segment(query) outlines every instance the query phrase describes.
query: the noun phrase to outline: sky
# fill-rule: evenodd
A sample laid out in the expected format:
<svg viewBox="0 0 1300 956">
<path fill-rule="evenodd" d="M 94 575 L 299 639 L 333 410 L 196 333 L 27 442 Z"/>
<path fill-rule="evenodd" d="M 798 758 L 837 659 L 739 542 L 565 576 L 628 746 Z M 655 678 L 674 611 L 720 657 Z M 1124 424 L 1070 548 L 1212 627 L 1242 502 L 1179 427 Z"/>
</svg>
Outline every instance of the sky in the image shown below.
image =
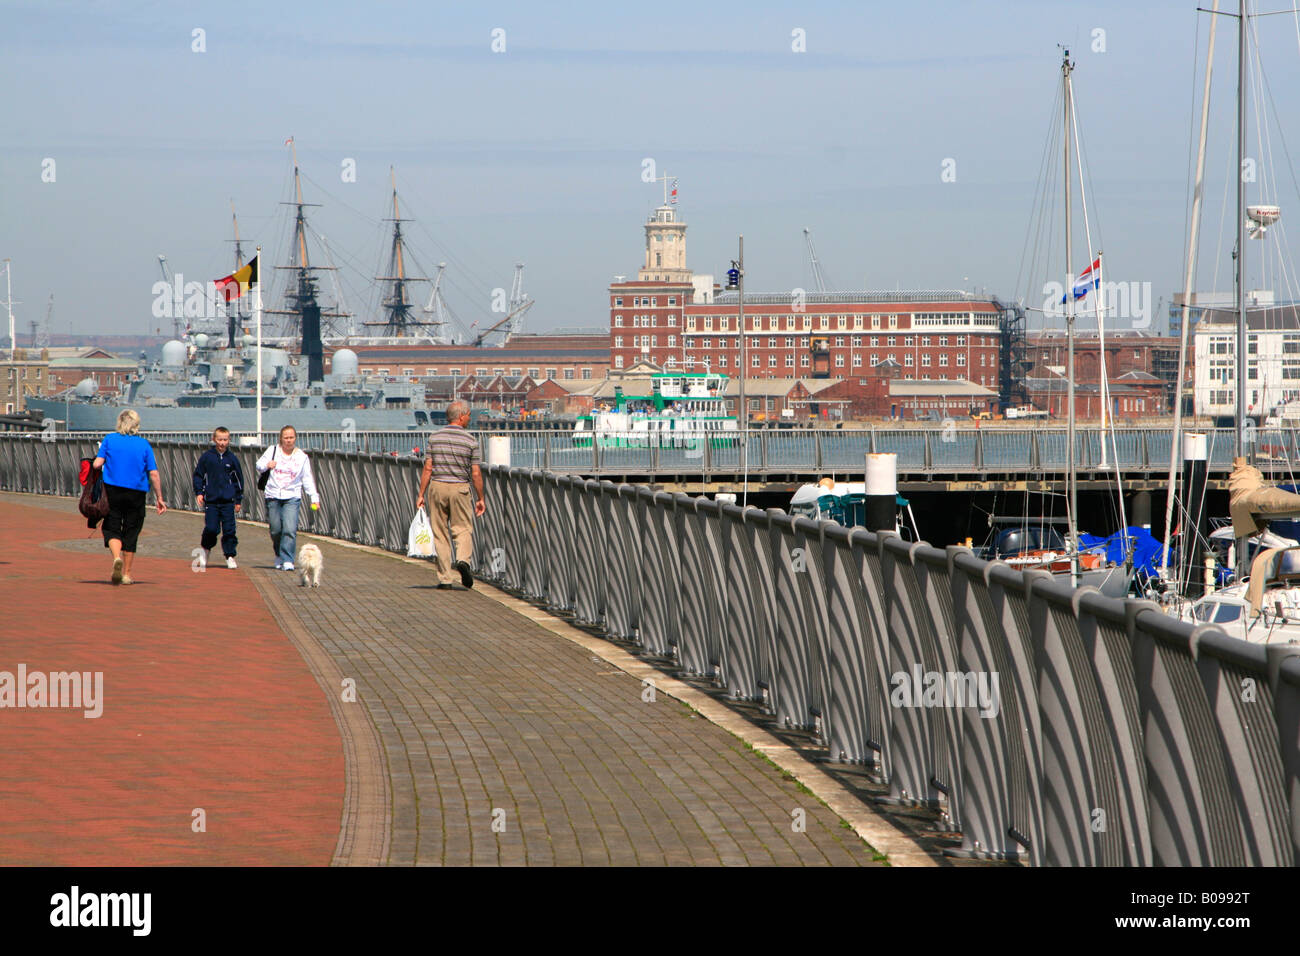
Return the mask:
<svg viewBox="0 0 1300 956">
<path fill-rule="evenodd" d="M 14 314 L 23 333 L 54 296 L 51 333 L 141 334 L 169 324 L 152 315 L 160 254 L 187 282 L 212 280 L 233 270 L 232 200 L 246 254 L 262 243 L 267 267 L 289 261 L 290 137 L 295 140 L 312 232 L 325 237 L 345 305 L 363 321 L 378 319 L 374 277 L 386 269 L 393 167 L 414 270 L 428 276 L 445 260 L 447 302 L 463 323 L 490 321 L 493 290 L 509 289 L 515 262 L 524 262 L 528 330 L 608 326 L 607 283 L 641 266 L 644 221 L 663 196 L 644 170 L 677 178 L 691 268 L 721 275 L 744 235 L 747 291 L 778 292 L 814 287 L 803 229 L 809 228 L 831 289 L 964 289 L 1042 304 L 1045 283 L 1065 279 L 1060 186 L 1060 45 L 1069 46 L 1088 191 L 1089 240 L 1075 211 L 1074 271 L 1087 266 L 1087 249 L 1105 251 L 1107 277 L 1167 300 L 1182 287 L 1194 136 L 1209 17 L 1188 2 L 876 2 L 568 4 L 282 2 L 150 3 L 8 0 L 0 5 L 0 73 L 7 91 L 0 142 L 0 258 L 12 259 Z M 1252 287 L 1274 287 L 1288 299 L 1287 211 L 1300 208 L 1291 150 L 1300 158 L 1300 24 L 1291 13 L 1257 20 L 1267 124 L 1251 126 L 1251 154 L 1260 158 L 1249 201 L 1281 204 L 1284 218 L 1268 241 L 1247 249 Z M 1197 288 L 1229 290 L 1236 20 L 1220 17 Z M 1031 311 L 1030 325 L 1060 323 Z"/>
</svg>

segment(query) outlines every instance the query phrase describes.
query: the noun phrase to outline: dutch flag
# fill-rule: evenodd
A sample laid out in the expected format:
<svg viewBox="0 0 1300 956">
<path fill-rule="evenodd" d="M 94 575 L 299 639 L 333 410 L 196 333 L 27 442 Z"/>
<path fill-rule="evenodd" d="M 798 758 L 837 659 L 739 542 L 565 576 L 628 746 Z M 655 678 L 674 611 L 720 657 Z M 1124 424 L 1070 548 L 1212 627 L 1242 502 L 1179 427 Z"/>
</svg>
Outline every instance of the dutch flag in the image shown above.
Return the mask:
<svg viewBox="0 0 1300 956">
<path fill-rule="evenodd" d="M 1076 301 L 1085 297 L 1090 289 L 1098 289 L 1100 281 L 1100 256 L 1093 263 L 1076 278 L 1073 287 L 1073 296 Z M 1065 304 L 1067 298 L 1064 294 L 1060 303 Z"/>
</svg>

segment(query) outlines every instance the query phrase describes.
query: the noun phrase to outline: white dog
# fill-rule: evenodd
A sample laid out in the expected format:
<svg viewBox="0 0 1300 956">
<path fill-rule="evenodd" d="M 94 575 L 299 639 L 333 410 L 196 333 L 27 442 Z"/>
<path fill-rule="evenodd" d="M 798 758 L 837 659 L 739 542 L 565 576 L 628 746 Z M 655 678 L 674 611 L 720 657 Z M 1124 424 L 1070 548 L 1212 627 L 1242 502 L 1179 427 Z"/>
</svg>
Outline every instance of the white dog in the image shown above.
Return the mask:
<svg viewBox="0 0 1300 956">
<path fill-rule="evenodd" d="M 319 587 L 323 568 L 323 558 L 319 547 L 313 544 L 306 544 L 299 550 L 298 559 L 298 566 L 301 586 Z"/>
</svg>

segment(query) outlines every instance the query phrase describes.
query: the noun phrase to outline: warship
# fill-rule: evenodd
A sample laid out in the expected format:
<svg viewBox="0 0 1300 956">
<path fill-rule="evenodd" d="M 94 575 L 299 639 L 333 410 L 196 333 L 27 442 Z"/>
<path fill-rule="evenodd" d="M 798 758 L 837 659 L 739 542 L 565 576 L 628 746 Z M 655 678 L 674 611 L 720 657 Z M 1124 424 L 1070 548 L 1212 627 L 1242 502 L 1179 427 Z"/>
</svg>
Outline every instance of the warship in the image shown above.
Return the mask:
<svg viewBox="0 0 1300 956">
<path fill-rule="evenodd" d="M 423 384 L 409 378 L 359 375 L 357 353 L 345 347 L 333 352 L 330 373 L 324 372 L 322 332 L 328 333 L 335 319 L 349 317 L 343 312 L 321 307 L 316 273 L 333 269 L 309 263 L 308 232 L 295 149 L 294 178 L 295 233 L 288 267 L 288 285 L 280 308 L 265 311 L 283 318 L 281 337 L 260 347 L 262 429 L 270 432 L 289 424 L 302 431 L 398 431 L 424 429 L 444 417 L 429 408 Z M 257 431 L 259 348 L 254 337 L 243 330 L 237 299 L 226 303 L 224 314 L 197 321 L 163 346 L 161 361 L 149 362 L 142 352 L 137 369 L 118 395 L 98 395 L 95 380 L 87 378 L 58 396 L 27 399 L 27 407 L 60 430 L 112 432 L 121 409 L 133 408 L 141 415 L 143 432 L 206 432 L 221 425 L 240 435 Z M 402 273 L 400 222 L 394 189 L 396 271 L 379 278 L 393 282 L 393 292 L 383 302 L 389 314 L 385 331 L 406 332 L 416 325 L 405 285 L 414 280 Z M 235 221 L 235 275 L 246 270 Z M 301 342 L 296 355 L 284 346 Z"/>
</svg>

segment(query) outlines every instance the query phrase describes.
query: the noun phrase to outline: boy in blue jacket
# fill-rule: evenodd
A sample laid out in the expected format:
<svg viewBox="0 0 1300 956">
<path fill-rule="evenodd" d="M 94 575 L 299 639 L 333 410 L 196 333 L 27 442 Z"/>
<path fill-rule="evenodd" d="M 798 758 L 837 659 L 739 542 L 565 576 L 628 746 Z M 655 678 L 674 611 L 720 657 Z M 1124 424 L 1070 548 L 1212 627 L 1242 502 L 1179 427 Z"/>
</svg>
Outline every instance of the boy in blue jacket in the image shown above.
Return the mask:
<svg viewBox="0 0 1300 956">
<path fill-rule="evenodd" d="M 228 569 L 236 569 L 237 538 L 236 529 L 236 516 L 241 510 L 244 483 L 241 465 L 236 455 L 229 451 L 230 433 L 226 427 L 218 427 L 213 434 L 213 447 L 200 456 L 193 475 L 193 482 L 197 505 L 204 510 L 205 524 L 201 539 L 206 567 L 210 550 L 216 542 L 220 526 L 222 547 Z"/>
</svg>

